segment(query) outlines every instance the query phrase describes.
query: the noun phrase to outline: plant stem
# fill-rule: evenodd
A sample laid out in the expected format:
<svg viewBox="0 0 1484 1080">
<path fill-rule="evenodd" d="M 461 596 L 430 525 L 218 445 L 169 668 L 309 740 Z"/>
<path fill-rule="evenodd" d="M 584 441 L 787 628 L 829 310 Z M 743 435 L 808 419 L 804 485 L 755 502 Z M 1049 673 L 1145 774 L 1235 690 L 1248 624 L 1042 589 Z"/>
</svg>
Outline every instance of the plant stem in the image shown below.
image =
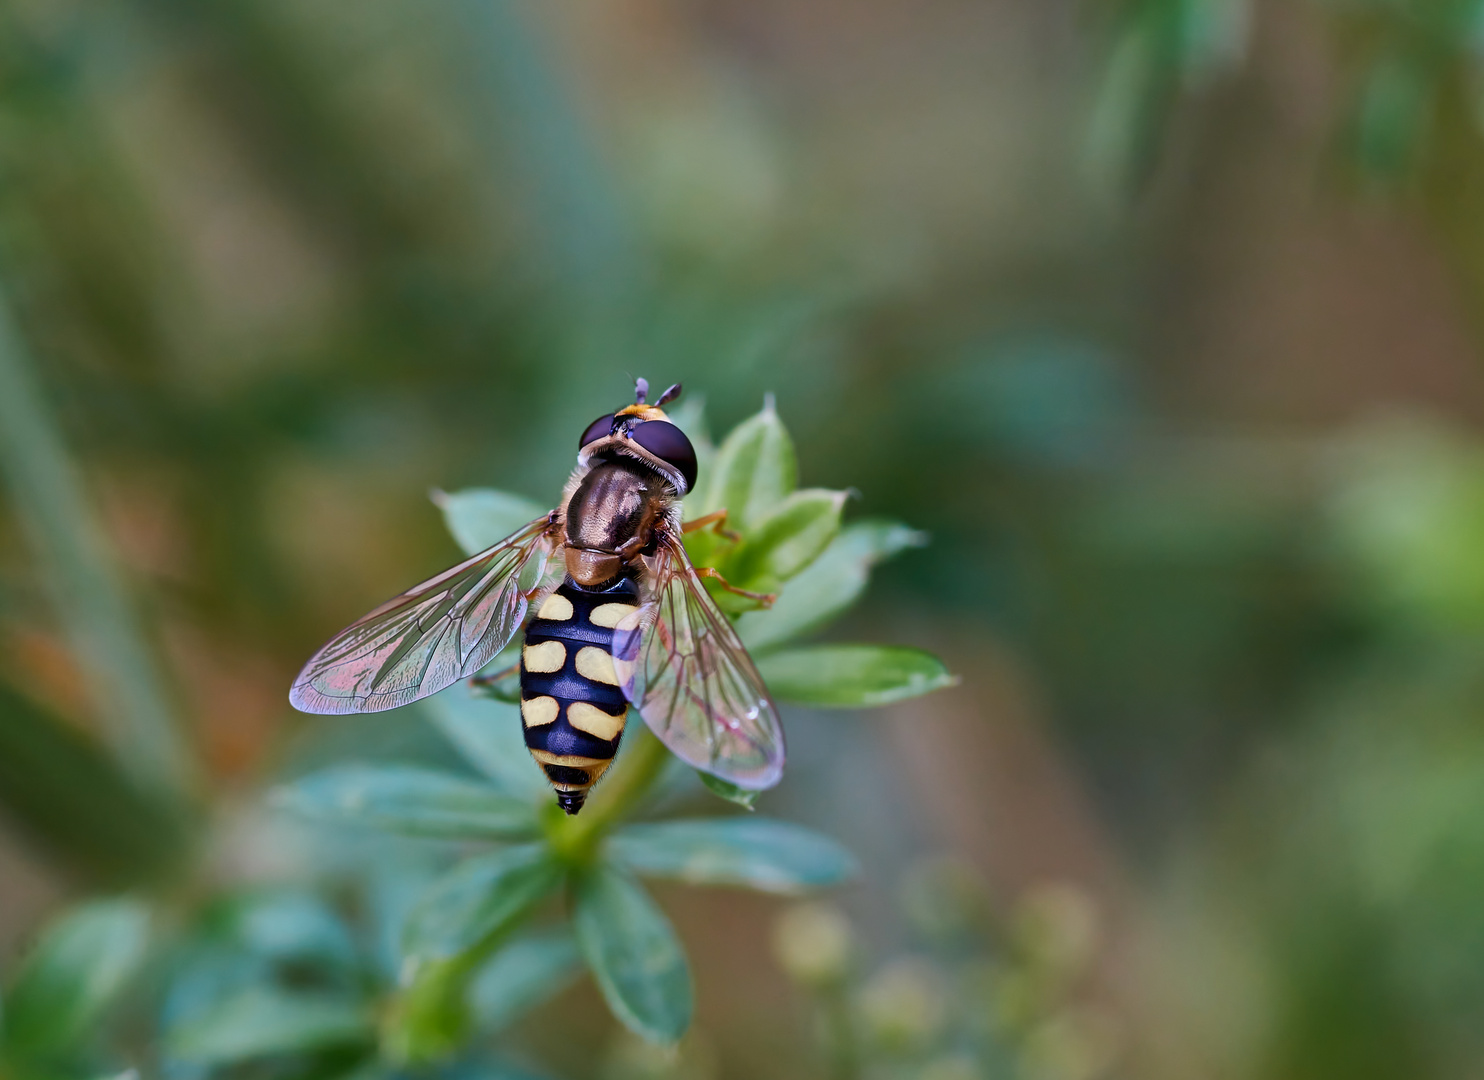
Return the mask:
<svg viewBox="0 0 1484 1080">
<path fill-rule="evenodd" d="M 587 862 L 597 845 L 648 793 L 660 776 L 669 758 L 669 750 L 641 723 L 637 741 L 615 767 L 616 776 L 598 788 L 598 797 L 585 814 L 556 820 L 550 830 L 549 839 L 553 849 L 570 862 L 578 865 Z"/>
<path fill-rule="evenodd" d="M 105 738 L 126 771 L 142 789 L 184 803 L 193 788 L 194 765 L 185 746 L 153 655 L 115 567 L 105 534 L 95 516 L 57 424 L 34 374 L 35 364 L 12 317 L 5 296 L 0 293 L 0 473 L 9 488 L 12 504 L 36 553 L 61 623 L 87 683 Z"/>
<path fill-rule="evenodd" d="M 439 1061 L 453 1054 L 468 1036 L 470 1023 L 467 998 L 469 982 L 515 927 L 519 920 L 505 925 L 459 955 L 428 963 L 418 970 L 382 1021 L 382 1051 L 393 1061 L 413 1065 Z M 612 779 L 602 786 L 595 804 L 573 819 L 550 806 L 546 838 L 553 854 L 575 872 L 589 865 L 599 842 L 639 804 L 660 777 L 669 758 L 669 751 L 643 726 L 619 764 Z"/>
<path fill-rule="evenodd" d="M 849 1001 L 843 985 L 831 987 L 821 999 L 824 1034 L 829 1060 L 829 1074 L 832 1080 L 856 1080 L 860 1072 L 860 1065 L 856 1047 L 855 1034 Z"/>
</svg>

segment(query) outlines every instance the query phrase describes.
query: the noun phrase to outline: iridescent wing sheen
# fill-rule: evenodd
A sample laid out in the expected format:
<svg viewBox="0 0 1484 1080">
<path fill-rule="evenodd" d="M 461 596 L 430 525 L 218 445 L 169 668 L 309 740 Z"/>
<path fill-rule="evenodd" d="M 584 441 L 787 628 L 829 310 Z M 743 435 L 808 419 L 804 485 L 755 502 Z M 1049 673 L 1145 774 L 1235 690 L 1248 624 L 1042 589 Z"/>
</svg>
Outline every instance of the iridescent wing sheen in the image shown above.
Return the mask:
<svg viewBox="0 0 1484 1080">
<path fill-rule="evenodd" d="M 775 704 L 732 625 L 703 586 L 678 537 L 663 536 L 655 555 L 646 559 L 646 602 L 616 625 L 613 646 L 615 667 L 622 690 L 658 737 L 686 763 L 747 789 L 760 790 L 774 786 L 781 778 L 785 756 L 784 739 Z"/>
<path fill-rule="evenodd" d="M 495 545 L 387 602 L 342 631 L 312 656 L 293 684 L 289 702 L 299 710 L 314 713 L 376 712 L 404 705 L 439 691 L 466 676 L 475 674 L 510 641 L 522 624 L 531 599 L 555 585 L 560 564 L 550 559 L 561 527 L 543 516 Z"/>
</svg>

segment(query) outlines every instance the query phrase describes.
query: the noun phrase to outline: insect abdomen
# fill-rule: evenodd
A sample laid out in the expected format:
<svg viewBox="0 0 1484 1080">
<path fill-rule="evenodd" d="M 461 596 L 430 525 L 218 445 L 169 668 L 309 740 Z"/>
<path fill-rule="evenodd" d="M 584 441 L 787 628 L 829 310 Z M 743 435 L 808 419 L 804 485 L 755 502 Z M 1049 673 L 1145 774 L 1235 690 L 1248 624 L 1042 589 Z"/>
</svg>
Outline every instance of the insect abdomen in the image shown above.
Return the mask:
<svg viewBox="0 0 1484 1080">
<path fill-rule="evenodd" d="M 526 745 L 556 791 L 559 803 L 568 814 L 578 813 L 588 792 L 614 759 L 624 727 L 628 705 L 619 686 L 612 658 L 613 626 L 637 605 L 640 597 L 635 579 L 622 578 L 602 591 L 582 588 L 568 578 L 547 598 L 527 628 L 522 652 L 520 674 L 523 722 Z"/>
</svg>

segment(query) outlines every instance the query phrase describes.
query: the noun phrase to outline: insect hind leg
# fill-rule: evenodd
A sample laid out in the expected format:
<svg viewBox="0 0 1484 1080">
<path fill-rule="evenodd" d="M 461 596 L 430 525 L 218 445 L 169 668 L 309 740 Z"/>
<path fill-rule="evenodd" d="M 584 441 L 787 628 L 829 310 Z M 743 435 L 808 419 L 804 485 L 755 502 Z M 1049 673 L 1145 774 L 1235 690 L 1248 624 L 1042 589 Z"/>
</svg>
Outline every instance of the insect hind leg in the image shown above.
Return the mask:
<svg viewBox="0 0 1484 1080">
<path fill-rule="evenodd" d="M 717 581 L 722 588 L 728 591 L 755 601 L 763 608 L 770 608 L 777 598 L 777 594 L 756 592 L 740 588 L 729 583 L 721 573 L 713 567 L 696 567 L 695 572 L 698 577 L 709 578 Z"/>
</svg>

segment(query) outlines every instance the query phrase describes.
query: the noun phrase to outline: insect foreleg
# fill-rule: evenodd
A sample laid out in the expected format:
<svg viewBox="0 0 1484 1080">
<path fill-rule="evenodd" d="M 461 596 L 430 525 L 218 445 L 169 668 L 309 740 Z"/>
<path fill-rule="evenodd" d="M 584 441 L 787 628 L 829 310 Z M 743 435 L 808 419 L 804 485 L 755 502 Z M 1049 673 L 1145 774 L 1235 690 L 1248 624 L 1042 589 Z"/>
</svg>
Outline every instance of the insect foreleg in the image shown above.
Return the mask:
<svg viewBox="0 0 1484 1080">
<path fill-rule="evenodd" d="M 728 514 L 726 509 L 722 508 L 682 524 L 682 532 L 686 534 L 710 527 L 717 534 L 734 543 L 739 542 L 742 538 L 740 534 L 732 530 L 725 528 Z"/>
</svg>

